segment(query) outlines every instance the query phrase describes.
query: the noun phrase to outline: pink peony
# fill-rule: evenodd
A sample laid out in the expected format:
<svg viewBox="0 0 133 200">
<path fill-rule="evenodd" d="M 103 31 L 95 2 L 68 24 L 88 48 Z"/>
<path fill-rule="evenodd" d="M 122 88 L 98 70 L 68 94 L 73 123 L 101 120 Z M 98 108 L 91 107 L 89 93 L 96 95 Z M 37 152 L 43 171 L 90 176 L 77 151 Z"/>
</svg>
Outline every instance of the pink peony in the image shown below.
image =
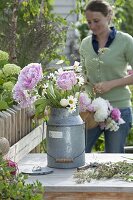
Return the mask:
<svg viewBox="0 0 133 200">
<path fill-rule="evenodd" d="M 17 163 L 16 163 L 11 160 L 7 160 L 7 166 L 13 169 L 9 172 L 13 175 L 16 175 L 18 168 Z"/>
<path fill-rule="evenodd" d="M 90 110 L 88 111 L 92 110 L 91 104 L 91 100 L 86 93 L 80 93 L 79 102 L 79 108 L 80 112 L 85 112 L 86 110 Z"/>
<path fill-rule="evenodd" d="M 133 70 L 131 69 L 132 70 L 128 70 L 128 75 L 132 75 L 133 74 Z"/>
<path fill-rule="evenodd" d="M 77 81 L 76 74 L 72 71 L 65 71 L 60 74 L 59 75 L 57 79 L 57 84 L 60 89 L 67 90 L 71 90 L 74 85 L 76 85 Z"/>
<path fill-rule="evenodd" d="M 35 101 L 35 97 L 34 96 L 30 96 L 27 91 L 28 90 L 22 90 L 22 89 L 19 83 L 17 82 L 13 89 L 13 98 L 19 103 L 22 108 L 28 107 L 29 106 Z"/>
<path fill-rule="evenodd" d="M 33 63 L 29 64 L 22 69 L 18 78 L 18 82 L 20 83 L 22 88 L 28 90 L 33 89 L 41 79 L 42 79 L 43 75 L 41 64 L 37 63 Z"/>
<path fill-rule="evenodd" d="M 91 112 L 95 112 L 94 108 L 91 104 L 87 106 L 87 110 Z"/>
<path fill-rule="evenodd" d="M 111 118 L 115 120 L 116 121 L 118 121 L 120 119 L 121 115 L 121 113 L 119 109 L 117 108 L 113 108 L 113 110 L 111 112 Z"/>
</svg>

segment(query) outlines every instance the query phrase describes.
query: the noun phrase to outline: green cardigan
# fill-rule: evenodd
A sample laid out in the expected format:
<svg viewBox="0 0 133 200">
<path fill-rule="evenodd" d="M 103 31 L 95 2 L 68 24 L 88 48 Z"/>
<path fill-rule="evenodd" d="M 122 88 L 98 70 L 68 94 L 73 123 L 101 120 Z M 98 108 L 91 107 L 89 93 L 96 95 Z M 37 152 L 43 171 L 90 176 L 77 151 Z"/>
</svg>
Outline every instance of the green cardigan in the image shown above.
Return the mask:
<svg viewBox="0 0 133 200">
<path fill-rule="evenodd" d="M 116 36 L 114 40 L 109 47 L 110 48 L 107 48 L 103 54 L 99 54 L 97 55 L 93 48 L 92 43 L 92 36 L 89 36 L 83 39 L 80 48 L 80 58 L 81 64 L 83 68 L 83 72 L 86 78 L 87 79 L 88 79 L 90 83 L 86 87 L 87 92 L 93 91 L 92 90 L 92 85 L 99 82 L 107 81 L 121 78 L 126 76 L 127 74 L 127 68 L 128 64 L 132 66 L 133 68 L 133 38 L 129 34 L 118 31 L 117 30 Z M 109 100 L 112 106 L 120 108 L 125 108 L 131 106 L 131 93 L 128 86 L 123 86 L 121 87 L 117 87 L 103 94 L 99 95 L 100 96 L 105 99 Z"/>
</svg>

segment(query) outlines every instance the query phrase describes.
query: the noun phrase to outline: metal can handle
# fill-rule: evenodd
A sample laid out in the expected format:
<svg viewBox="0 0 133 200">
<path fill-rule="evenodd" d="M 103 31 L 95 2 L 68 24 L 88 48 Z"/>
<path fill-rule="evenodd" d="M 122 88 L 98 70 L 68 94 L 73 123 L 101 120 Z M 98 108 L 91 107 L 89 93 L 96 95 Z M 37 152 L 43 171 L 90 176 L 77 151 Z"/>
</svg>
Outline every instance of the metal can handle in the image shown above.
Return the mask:
<svg viewBox="0 0 133 200">
<path fill-rule="evenodd" d="M 73 159 L 71 158 L 57 158 L 56 161 L 56 163 L 72 163 L 73 161 Z"/>
</svg>

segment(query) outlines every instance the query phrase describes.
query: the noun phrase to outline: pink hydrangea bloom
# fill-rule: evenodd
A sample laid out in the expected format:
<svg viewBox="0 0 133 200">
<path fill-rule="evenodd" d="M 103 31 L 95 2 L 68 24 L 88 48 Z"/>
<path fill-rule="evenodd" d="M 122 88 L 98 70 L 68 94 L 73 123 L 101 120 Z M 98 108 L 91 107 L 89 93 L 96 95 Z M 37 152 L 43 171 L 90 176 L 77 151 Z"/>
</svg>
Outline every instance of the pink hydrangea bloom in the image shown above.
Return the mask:
<svg viewBox="0 0 133 200">
<path fill-rule="evenodd" d="M 20 83 L 22 88 L 25 89 L 29 90 L 34 88 L 41 79 L 42 79 L 43 75 L 41 64 L 37 63 L 31 63 L 29 64 L 22 69 L 18 78 L 18 82 Z"/>
<path fill-rule="evenodd" d="M 28 107 L 29 106 L 35 101 L 35 97 L 34 96 L 30 96 L 25 89 L 24 91 L 19 84 L 19 82 L 17 82 L 13 89 L 13 97 L 16 101 L 17 102 L 19 103 L 22 108 Z"/>
<path fill-rule="evenodd" d="M 72 71 L 65 71 L 60 74 L 59 75 L 57 79 L 57 84 L 60 89 L 65 90 L 71 90 L 74 85 L 76 85 L 77 81 L 76 74 Z"/>
<path fill-rule="evenodd" d="M 119 109 L 117 108 L 113 108 L 113 110 L 111 112 L 111 118 L 115 120 L 116 121 L 118 121 L 120 119 L 121 115 L 121 113 Z"/>
</svg>

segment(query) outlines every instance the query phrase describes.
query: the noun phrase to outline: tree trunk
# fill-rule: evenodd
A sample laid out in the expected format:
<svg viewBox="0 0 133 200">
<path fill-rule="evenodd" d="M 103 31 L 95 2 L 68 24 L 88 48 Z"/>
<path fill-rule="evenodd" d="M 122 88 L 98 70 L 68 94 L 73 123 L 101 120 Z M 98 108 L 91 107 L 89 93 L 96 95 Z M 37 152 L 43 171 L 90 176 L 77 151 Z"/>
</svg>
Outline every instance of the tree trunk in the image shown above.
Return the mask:
<svg viewBox="0 0 133 200">
<path fill-rule="evenodd" d="M 17 53 L 16 55 L 17 48 L 16 50 L 17 44 L 16 45 L 17 40 L 16 42 L 17 36 L 17 14 L 18 4 L 18 0 L 14 0 L 13 11 L 12 10 L 12 15 L 10 23 L 10 27 L 9 40 L 10 41 L 9 44 L 9 50 L 10 62 L 15 63 L 17 63 Z"/>
</svg>

